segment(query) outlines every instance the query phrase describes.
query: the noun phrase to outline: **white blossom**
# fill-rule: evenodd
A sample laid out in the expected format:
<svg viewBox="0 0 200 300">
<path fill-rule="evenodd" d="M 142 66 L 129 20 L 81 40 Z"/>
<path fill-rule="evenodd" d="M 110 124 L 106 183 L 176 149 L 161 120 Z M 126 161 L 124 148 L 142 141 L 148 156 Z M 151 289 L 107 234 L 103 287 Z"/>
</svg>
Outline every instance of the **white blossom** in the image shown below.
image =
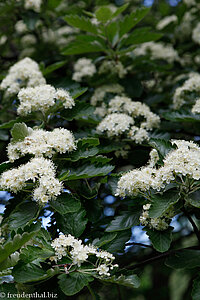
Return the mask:
<svg viewBox="0 0 200 300">
<path fill-rule="evenodd" d="M 29 10 L 30 9 L 34 10 L 36 12 L 40 12 L 41 4 L 42 4 L 42 0 L 25 0 L 25 1 L 24 5 L 25 9 Z"/>
<path fill-rule="evenodd" d="M 110 73 L 114 75 L 118 75 L 119 78 L 122 78 L 127 74 L 127 70 L 126 69 L 120 61 L 112 61 L 104 60 L 99 69 L 99 74 Z"/>
<path fill-rule="evenodd" d="M 62 128 L 57 128 L 52 131 L 46 131 L 42 129 L 34 129 L 28 128 L 30 134 L 24 138 L 24 140 L 16 142 L 12 142 L 7 146 L 8 157 L 11 162 L 27 154 L 31 154 L 36 157 L 40 157 L 45 156 L 50 158 L 57 152 L 62 154 L 68 152 L 70 152 L 76 149 L 75 141 L 73 134 L 69 130 Z"/>
<path fill-rule="evenodd" d="M 3 172 L 0 178 L 0 185 L 3 190 L 7 190 L 16 193 L 26 187 L 26 182 L 30 180 L 31 181 L 36 184 L 36 187 L 33 191 L 33 199 L 41 203 L 45 203 L 49 200 L 56 197 L 61 193 L 62 189 L 62 183 L 54 177 L 56 176 L 55 167 L 52 161 L 41 157 L 39 158 L 32 158 L 27 164 L 21 165 L 17 168 L 14 168 L 10 170 Z"/>
<path fill-rule="evenodd" d="M 151 162 L 151 158 L 149 165 L 140 169 L 137 169 L 130 171 L 122 176 L 118 182 L 117 195 L 124 197 L 127 195 L 137 195 L 138 193 L 142 193 L 152 189 L 159 191 L 165 187 L 165 185 L 170 183 L 174 181 L 176 177 L 180 177 L 182 181 L 182 176 L 190 178 L 196 180 L 200 180 L 200 150 L 199 146 L 192 142 L 181 140 L 172 140 L 171 142 L 177 146 L 177 149 L 171 150 L 166 156 L 163 161 L 163 166 L 157 169 Z"/>
<path fill-rule="evenodd" d="M 168 229 L 171 219 L 174 215 L 174 211 L 171 207 L 160 217 L 155 218 L 151 218 L 149 215 L 149 210 L 151 206 L 151 204 L 145 204 L 147 205 L 143 205 L 143 210 L 142 214 L 139 219 L 140 219 L 140 221 L 141 225 L 149 227 L 151 229 L 155 229 L 159 231 L 162 231 Z"/>
<path fill-rule="evenodd" d="M 135 123 L 134 122 L 133 118 L 129 116 L 126 114 L 117 113 L 113 113 L 106 116 L 100 123 L 97 127 L 97 130 L 101 132 L 107 132 L 108 136 L 117 136 L 121 134 L 130 129 L 130 126 Z"/>
<path fill-rule="evenodd" d="M 167 26 L 171 23 L 175 23 L 179 20 L 178 19 L 176 15 L 170 15 L 172 16 L 167 16 L 160 20 L 156 26 L 157 29 L 160 30 L 161 30 Z"/>
<path fill-rule="evenodd" d="M 8 74 L 3 80 L 1 83 L 0 87 L 2 90 L 6 90 L 9 95 L 12 95 L 18 93 L 19 91 L 23 86 L 32 87 L 44 84 L 46 83 L 46 81 L 39 69 L 39 65 L 34 61 L 27 57 L 20 61 L 15 64 L 9 69 Z"/>
<path fill-rule="evenodd" d="M 86 77 L 90 77 L 93 76 L 96 72 L 96 68 L 91 59 L 85 58 L 82 58 L 78 59 L 74 66 L 74 73 L 72 79 L 79 82 L 82 81 L 82 78 L 88 76 Z"/>
<path fill-rule="evenodd" d="M 146 42 L 148 43 L 144 43 L 135 49 L 133 52 L 136 56 L 146 55 L 149 53 L 150 53 L 152 58 L 155 59 L 161 59 L 165 60 L 170 63 L 173 63 L 174 61 L 178 61 L 179 59 L 177 51 L 170 45 L 156 42 Z"/>
<path fill-rule="evenodd" d="M 192 38 L 195 43 L 200 44 L 200 23 L 196 24 L 198 25 L 193 29 L 192 36 Z"/>
<path fill-rule="evenodd" d="M 193 92 L 199 93 L 200 91 L 200 75 L 196 73 L 191 74 L 193 73 L 189 74 L 190 78 L 186 80 L 182 86 L 177 88 L 175 91 L 173 98 L 173 105 L 175 109 L 177 109 L 181 107 L 186 102 L 185 99 L 185 94 Z"/>
<path fill-rule="evenodd" d="M 73 99 L 70 95 L 69 92 L 63 89 L 58 89 L 56 90 L 53 86 L 49 85 L 39 85 L 41 86 L 34 87 L 22 88 L 18 94 L 18 96 L 20 103 L 20 104 L 16 112 L 20 115 L 26 115 L 29 113 L 36 111 L 40 111 L 44 113 L 51 107 L 55 105 L 56 100 L 58 99 L 62 102 L 64 107 L 67 108 L 71 109 L 75 104 Z"/>
<path fill-rule="evenodd" d="M 195 104 L 192 108 L 192 113 L 197 114 L 199 114 L 200 112 L 200 99 L 197 99 Z"/>
<path fill-rule="evenodd" d="M 94 271 L 101 275 L 106 276 L 110 276 L 109 270 L 119 266 L 117 264 L 113 265 L 112 263 L 115 258 L 112 254 L 104 250 L 99 249 L 92 245 L 83 245 L 81 240 L 75 239 L 73 236 L 60 234 L 58 238 L 54 239 L 51 244 L 55 252 L 55 256 L 50 259 L 56 261 L 61 259 L 61 258 L 66 256 L 71 259 L 71 266 L 74 265 L 80 267 L 82 263 L 86 262 L 89 263 L 89 258 L 91 255 L 96 257 L 96 263 L 93 259 L 93 268 L 87 269 L 87 272 Z M 68 273 L 69 269 L 65 267 L 65 272 Z"/>
</svg>

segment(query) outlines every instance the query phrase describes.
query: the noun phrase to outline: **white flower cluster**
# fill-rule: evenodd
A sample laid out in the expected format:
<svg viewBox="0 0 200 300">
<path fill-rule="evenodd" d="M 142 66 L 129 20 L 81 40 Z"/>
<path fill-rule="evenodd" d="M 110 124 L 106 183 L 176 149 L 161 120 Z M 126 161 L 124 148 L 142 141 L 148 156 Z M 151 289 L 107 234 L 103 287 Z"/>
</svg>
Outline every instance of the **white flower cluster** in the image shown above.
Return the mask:
<svg viewBox="0 0 200 300">
<path fill-rule="evenodd" d="M 177 109 L 184 105 L 185 101 L 185 95 L 193 92 L 200 93 L 200 75 L 196 73 L 192 73 L 188 76 L 190 76 L 190 78 L 186 80 L 182 86 L 177 88 L 175 91 L 173 98 L 173 105 L 175 109 Z"/>
<path fill-rule="evenodd" d="M 152 162 L 151 164 L 152 159 L 150 159 L 149 165 L 140 169 L 136 169 L 129 172 L 122 176 L 118 182 L 117 195 L 124 197 L 127 195 L 136 195 L 139 193 L 143 193 L 151 189 L 159 191 L 164 188 L 166 184 L 173 182 L 177 177 L 181 178 L 186 176 L 192 179 L 196 180 L 200 180 L 200 148 L 195 143 L 182 140 L 172 140 L 172 144 L 176 145 L 177 149 L 173 150 L 168 153 L 163 161 L 164 165 L 158 169 L 154 168 Z"/>
<path fill-rule="evenodd" d="M 62 183 L 54 177 L 56 176 L 55 167 L 52 161 L 41 157 L 39 158 L 33 158 L 26 164 L 20 166 L 16 168 L 3 172 L 0 178 L 0 185 L 2 190 L 7 190 L 16 193 L 22 190 L 26 185 L 27 181 L 31 180 L 34 183 L 36 183 L 36 187 L 33 191 L 33 199 L 43 204 L 47 202 L 51 199 L 54 198 L 60 194 L 62 190 Z"/>
<path fill-rule="evenodd" d="M 197 114 L 199 114 L 200 112 L 200 99 L 197 99 L 195 104 L 192 108 L 192 113 Z"/>
<path fill-rule="evenodd" d="M 143 141 L 149 139 L 147 130 L 151 130 L 159 125 L 160 119 L 156 114 L 152 113 L 147 105 L 140 102 L 133 102 L 130 98 L 123 96 L 116 96 L 109 102 L 107 110 L 107 115 L 100 123 L 97 128 L 98 131 L 103 132 L 107 132 L 108 136 L 117 136 L 127 131 L 127 135 L 137 143 L 141 143 Z M 144 120 L 142 122 L 138 122 L 137 119 L 139 117 L 143 117 Z M 134 124 L 137 126 L 130 126 Z"/>
<path fill-rule="evenodd" d="M 23 20 L 18 20 L 20 21 L 17 21 L 15 25 L 15 29 L 18 34 L 22 34 L 27 32 L 28 30 L 27 26 L 24 22 Z"/>
<path fill-rule="evenodd" d="M 118 84 L 107 84 L 109 85 L 104 85 L 95 89 L 95 91 L 92 97 L 91 98 L 91 105 L 96 106 L 97 106 L 98 102 L 102 102 L 107 93 L 122 95 L 123 95 L 124 91 L 124 87 Z"/>
<path fill-rule="evenodd" d="M 170 63 L 172 63 L 179 60 L 179 57 L 177 51 L 170 45 L 156 42 L 146 42 L 148 43 L 144 43 L 140 46 L 136 48 L 133 52 L 136 56 L 139 56 L 146 55 L 149 53 L 150 53 L 152 58 L 155 59 L 161 59 L 165 60 Z"/>
<path fill-rule="evenodd" d="M 168 229 L 171 219 L 174 215 L 174 212 L 172 208 L 169 208 L 161 217 L 155 218 L 151 218 L 149 215 L 149 210 L 151 206 L 151 204 L 145 204 L 147 205 L 143 205 L 143 210 L 142 214 L 139 219 L 141 224 L 141 225 L 149 227 L 151 229 L 155 229 L 159 231 L 162 231 Z"/>
<path fill-rule="evenodd" d="M 78 59 L 74 66 L 74 73 L 72 79 L 78 82 L 82 81 L 82 78 L 87 76 L 88 77 L 89 77 L 93 76 L 96 72 L 96 68 L 91 59 L 85 58 L 82 58 Z"/>
<path fill-rule="evenodd" d="M 42 28 L 42 37 L 44 42 L 46 43 L 50 43 L 55 44 L 59 46 L 65 46 L 74 39 L 74 35 L 72 34 L 79 32 L 79 29 L 71 27 L 66 25 L 55 29 L 47 28 Z"/>
<path fill-rule="evenodd" d="M 134 121 L 132 117 L 131 117 L 126 114 L 120 113 L 114 113 L 106 116 L 100 123 L 97 128 L 97 130 L 101 132 L 105 132 L 106 131 L 109 137 L 112 136 L 116 136 L 121 134 L 129 130 L 131 125 L 133 125 Z"/>
<path fill-rule="evenodd" d="M 192 38 L 195 43 L 200 44 L 200 23 L 196 24 L 198 25 L 193 29 L 192 36 Z"/>
<path fill-rule="evenodd" d="M 191 6 L 196 5 L 196 1 L 194 0 L 183 0 L 183 1 L 187 6 Z"/>
<path fill-rule="evenodd" d="M 24 8 L 28 10 L 31 9 L 35 11 L 36 12 L 40 12 L 41 4 L 42 4 L 42 0 L 25 0 L 24 7 Z"/>
<path fill-rule="evenodd" d="M 110 276 L 109 271 L 113 269 L 114 267 L 118 267 L 118 265 L 113 265 L 112 263 L 115 258 L 112 254 L 106 251 L 98 249 L 92 245 L 83 245 L 81 240 L 76 239 L 69 234 L 69 235 L 60 234 L 59 238 L 54 239 L 51 245 L 55 251 L 55 256 L 50 258 L 56 262 L 65 256 L 69 257 L 72 261 L 71 265 L 67 270 L 67 266 L 65 269 L 66 273 L 69 273 L 69 269 L 74 265 L 80 267 L 82 263 L 87 262 L 89 263 L 88 259 L 90 255 L 96 256 L 96 264 L 92 263 L 95 268 L 90 268 L 82 270 L 85 272 L 91 272 L 96 271 L 100 275 L 106 276 Z"/>
<path fill-rule="evenodd" d="M 76 149 L 74 137 L 72 133 L 68 130 L 63 128 L 57 128 L 50 132 L 46 131 L 42 129 L 34 129 L 28 128 L 30 134 L 24 138 L 24 140 L 16 142 L 12 142 L 8 145 L 7 149 L 8 155 L 9 160 L 12 162 L 21 157 L 27 154 L 31 154 L 36 157 L 40 157 L 45 156 L 50 158 L 57 152 L 62 154 L 68 152 L 72 151 Z"/>
<path fill-rule="evenodd" d="M 110 73 L 114 75 L 118 75 L 119 78 L 123 78 L 127 73 L 127 71 L 123 65 L 120 61 L 111 61 L 105 60 L 101 65 L 99 69 L 99 74 Z"/>
<path fill-rule="evenodd" d="M 56 90 L 53 86 L 43 84 L 45 85 L 41 85 L 34 87 L 22 88 L 18 94 L 18 97 L 20 101 L 20 104 L 16 112 L 20 115 L 26 115 L 32 112 L 36 111 L 40 111 L 44 113 L 51 107 L 55 105 L 55 102 L 57 99 L 62 101 L 63 105 L 66 109 L 71 109 L 75 104 L 73 99 L 70 95 L 69 92 L 63 89 L 58 89 Z"/>
<path fill-rule="evenodd" d="M 24 86 L 32 87 L 44 84 L 46 83 L 46 81 L 39 69 L 39 67 L 37 63 L 31 59 L 27 57 L 22 60 L 18 62 L 11 67 L 8 72 L 8 74 L 3 80 L 1 83 L 0 88 L 3 90 L 7 90 L 8 95 L 12 95 L 18 93 L 20 89 Z"/>
<path fill-rule="evenodd" d="M 172 16 L 167 16 L 158 22 L 157 26 L 155 27 L 159 30 L 161 30 L 167 26 L 171 23 L 175 23 L 179 20 L 178 19 L 176 15 L 170 15 Z"/>
</svg>

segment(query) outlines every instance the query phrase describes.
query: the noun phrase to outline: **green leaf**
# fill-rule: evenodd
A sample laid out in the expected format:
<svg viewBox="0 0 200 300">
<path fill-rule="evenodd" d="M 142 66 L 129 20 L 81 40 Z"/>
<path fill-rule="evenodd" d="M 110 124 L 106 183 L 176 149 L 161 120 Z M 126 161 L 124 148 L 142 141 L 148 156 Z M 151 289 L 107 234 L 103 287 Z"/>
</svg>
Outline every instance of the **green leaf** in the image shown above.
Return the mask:
<svg viewBox="0 0 200 300">
<path fill-rule="evenodd" d="M 151 138 L 149 142 L 149 145 L 156 149 L 158 151 L 162 158 L 163 158 L 172 150 L 176 149 L 176 146 L 171 144 L 171 142 L 167 140 L 154 138 Z"/>
<path fill-rule="evenodd" d="M 67 62 L 65 61 L 59 61 L 61 62 L 57 62 L 46 67 L 42 72 L 44 76 L 51 73 L 65 65 Z"/>
<path fill-rule="evenodd" d="M 129 5 L 129 3 L 127 3 L 123 5 L 118 8 L 117 9 L 112 15 L 112 18 L 115 18 L 116 17 L 123 12 L 124 12 Z"/>
<path fill-rule="evenodd" d="M 110 6 L 102 6 L 100 7 L 96 10 L 95 15 L 98 21 L 105 23 L 110 20 L 111 20 L 113 14 L 110 8 L 108 7 Z"/>
<path fill-rule="evenodd" d="M 20 253 L 17 252 L 13 253 L 2 262 L 0 264 L 0 271 L 5 270 L 9 268 L 14 267 L 18 262 L 19 258 L 19 254 Z"/>
<path fill-rule="evenodd" d="M 36 216 L 38 210 L 38 206 L 36 202 L 27 202 L 23 203 L 20 203 L 12 212 L 9 216 L 8 221 L 7 220 L 8 225 L 11 230 L 14 229 L 14 230 L 20 227 L 23 227 Z"/>
<path fill-rule="evenodd" d="M 113 47 L 115 46 L 119 39 L 119 26 L 117 22 L 111 22 L 113 23 L 109 23 L 106 28 L 106 32 L 107 36 Z"/>
<path fill-rule="evenodd" d="M 115 238 L 117 237 L 117 233 L 105 233 L 101 239 L 96 239 L 93 243 L 95 246 L 100 247 L 101 247 L 106 244 L 110 242 Z"/>
<path fill-rule="evenodd" d="M 7 131 L 0 130 L 0 139 L 1 141 L 5 141 L 9 140 L 9 135 L 5 132 Z"/>
<path fill-rule="evenodd" d="M 151 199 L 152 199 L 153 203 L 151 205 L 149 212 L 149 216 L 152 218 L 156 218 L 162 216 L 165 211 L 171 206 L 177 202 L 180 198 L 180 196 L 178 192 L 172 191 L 167 191 L 161 195 L 159 194 L 153 195 Z"/>
<path fill-rule="evenodd" d="M 126 275 L 121 275 L 118 277 L 115 276 L 115 275 L 111 277 L 104 279 L 102 279 L 103 281 L 113 283 L 124 286 L 132 288 L 138 288 L 140 285 L 140 281 L 137 275 L 133 274 L 135 275 L 130 275 L 124 276 Z"/>
<path fill-rule="evenodd" d="M 67 120 L 70 121 L 74 119 L 79 120 L 83 118 L 86 119 L 86 117 L 91 116 L 94 112 L 94 107 L 89 104 L 85 102 L 81 102 L 77 101 L 75 106 L 71 109 L 69 110 L 65 110 L 61 112 L 61 116 L 62 118 Z"/>
<path fill-rule="evenodd" d="M 130 241 L 131 235 L 131 229 L 129 229 L 117 233 L 117 236 L 111 241 L 105 245 L 103 246 L 108 252 L 115 253 L 123 253 L 125 248 L 125 244 L 129 239 Z"/>
<path fill-rule="evenodd" d="M 78 98 L 79 97 L 85 93 L 88 89 L 89 88 L 77 88 L 79 89 L 70 90 L 70 94 L 73 98 L 74 99 Z"/>
<path fill-rule="evenodd" d="M 12 139 L 13 142 L 16 142 L 24 140 L 24 138 L 30 134 L 29 130 L 26 124 L 24 123 L 15 123 L 11 131 Z"/>
<path fill-rule="evenodd" d="M 200 290 L 200 276 L 199 276 L 193 281 L 192 296 L 192 300 L 199 300 Z"/>
<path fill-rule="evenodd" d="M 98 146 L 100 143 L 98 138 L 88 137 L 86 137 L 79 140 L 79 143 L 80 141 L 82 145 L 88 144 L 86 145 L 90 146 Z"/>
<path fill-rule="evenodd" d="M 87 143 L 87 141 L 86 140 L 82 142 L 81 138 L 78 142 L 76 151 L 75 151 L 71 154 L 64 158 L 65 160 L 76 161 L 80 160 L 81 159 L 96 156 L 94 155 L 98 154 L 99 150 L 97 147 L 92 147 L 91 149 L 91 145 Z M 98 142 L 99 144 L 99 141 Z"/>
<path fill-rule="evenodd" d="M 119 22 L 120 32 L 120 37 L 121 37 L 128 32 L 137 24 L 144 18 L 149 11 L 149 8 L 143 7 L 142 7 L 133 12 L 129 15 L 127 15 L 120 21 Z"/>
<path fill-rule="evenodd" d="M 12 240 L 8 241 L 2 246 L 0 246 L 0 263 L 4 261 L 7 257 L 19 249 L 26 243 L 39 231 L 38 224 L 33 224 L 35 225 L 26 228 L 30 230 L 30 232 L 24 232 L 21 236 L 20 234 L 16 234 Z"/>
<path fill-rule="evenodd" d="M 22 260 L 26 263 L 29 263 L 34 261 L 35 260 L 43 261 L 44 260 L 54 255 L 54 252 L 50 250 L 45 248 L 41 248 L 36 246 L 31 246 L 29 245 L 25 247 L 27 248 L 22 248 L 20 252 L 20 260 Z"/>
<path fill-rule="evenodd" d="M 1 163 L 0 166 L 0 174 L 5 171 L 9 169 L 14 165 L 8 161 L 5 162 Z"/>
<path fill-rule="evenodd" d="M 86 42 L 77 40 L 73 42 L 72 42 L 62 50 L 62 54 L 65 55 L 71 55 L 87 53 L 100 52 L 104 50 L 105 50 L 101 44 L 97 41 L 90 42 Z"/>
<path fill-rule="evenodd" d="M 65 193 L 60 195 L 54 200 L 51 200 L 49 204 L 50 204 L 51 207 L 58 212 L 63 215 L 67 213 L 71 213 L 79 211 L 81 207 L 81 203 L 80 203 L 79 199 L 78 199 L 71 194 L 69 193 Z"/>
<path fill-rule="evenodd" d="M 159 231 L 147 228 L 144 229 L 149 237 L 151 241 L 153 246 L 156 250 L 160 252 L 164 252 L 168 250 L 170 246 L 172 239 L 172 232 L 173 228 L 171 227 L 170 226 L 167 230 L 163 231 Z"/>
<path fill-rule="evenodd" d="M 46 272 L 36 264 L 32 263 L 25 264 L 24 262 L 20 261 L 14 268 L 12 274 L 13 275 L 16 282 L 21 283 L 25 283 L 34 281 L 38 281 L 44 279 L 46 276 Z"/>
<path fill-rule="evenodd" d="M 27 26 L 27 28 L 31 31 L 33 31 L 35 28 L 37 21 L 38 23 L 39 17 L 38 13 L 36 13 L 33 11 L 29 11 L 31 10 L 27 11 L 26 10 L 26 14 L 22 14 L 22 18 L 24 22 Z"/>
<path fill-rule="evenodd" d="M 98 176 L 104 176 L 111 172 L 114 168 L 115 167 L 111 165 L 101 166 L 103 167 L 92 165 L 85 164 L 81 166 L 76 168 L 71 168 L 70 171 L 69 175 L 68 172 L 63 173 L 59 178 L 60 181 L 64 180 L 66 181 L 79 179 L 83 179 L 90 178 Z M 67 178 L 66 176 L 67 174 Z"/>
<path fill-rule="evenodd" d="M 62 216 L 60 216 L 62 215 L 56 216 L 58 225 L 60 230 L 65 234 L 70 234 L 78 238 L 84 231 L 86 227 L 86 225 L 88 221 L 86 217 L 86 212 L 84 209 L 80 209 L 78 212 L 66 214 Z"/>
<path fill-rule="evenodd" d="M 161 115 L 167 120 L 175 122 L 200 122 L 200 115 L 191 113 L 192 112 L 186 112 L 182 111 L 180 112 L 174 111 L 170 111 L 172 112 L 166 112 Z"/>
<path fill-rule="evenodd" d="M 145 27 L 144 28 L 140 28 L 136 29 L 126 38 L 122 41 L 122 45 L 134 45 L 143 43 L 151 41 L 155 41 L 161 38 L 162 36 L 163 35 L 159 33 L 155 33 L 148 31 L 152 28 Z"/>
<path fill-rule="evenodd" d="M 191 205 L 195 207 L 200 208 L 200 191 L 195 191 L 197 192 L 190 193 L 185 200 Z"/>
<path fill-rule="evenodd" d="M 78 15 L 67 15 L 69 16 L 65 16 L 64 19 L 68 24 L 74 27 L 81 29 L 81 30 L 95 34 L 98 34 L 98 30 L 96 26 L 93 24 L 92 23 L 90 19 L 82 16 L 83 17 L 79 17 Z"/>
<path fill-rule="evenodd" d="M 65 295 L 70 296 L 77 294 L 77 293 L 83 289 L 83 287 L 88 285 L 89 283 L 89 282 L 93 281 L 93 278 L 90 276 L 86 274 L 78 272 L 73 272 L 69 274 L 68 275 L 64 274 L 58 276 L 59 281 L 58 282 L 59 286 Z"/>
<path fill-rule="evenodd" d="M 137 209 L 134 210 L 136 211 L 128 212 L 123 212 L 123 215 L 115 217 L 108 226 L 105 231 L 108 232 L 122 231 L 131 228 L 132 226 L 136 226 L 139 225 L 139 218 L 141 214 L 141 208 Z"/>
<path fill-rule="evenodd" d="M 170 255 L 166 260 L 166 265 L 172 268 L 177 269 L 190 269 L 198 267 L 200 267 L 200 250 L 193 250 L 187 249 L 189 250 L 180 250 Z"/>
<path fill-rule="evenodd" d="M 12 128 L 15 124 L 21 122 L 25 122 L 29 121 L 34 120 L 34 116 L 32 115 L 25 117 L 19 117 L 14 120 L 12 120 L 8 122 L 4 123 L 0 125 L 0 129 L 8 129 Z"/>
</svg>

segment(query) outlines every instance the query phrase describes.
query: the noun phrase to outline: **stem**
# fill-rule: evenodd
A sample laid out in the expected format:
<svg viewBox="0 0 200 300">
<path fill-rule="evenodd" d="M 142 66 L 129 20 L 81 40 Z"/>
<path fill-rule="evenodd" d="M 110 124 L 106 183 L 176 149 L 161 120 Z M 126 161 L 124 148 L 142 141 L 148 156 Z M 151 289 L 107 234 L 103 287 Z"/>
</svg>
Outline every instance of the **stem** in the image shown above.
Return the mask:
<svg viewBox="0 0 200 300">
<path fill-rule="evenodd" d="M 117 284 L 118 297 L 119 300 L 123 300 L 122 295 L 120 288 L 119 284 L 118 286 Z"/>
<path fill-rule="evenodd" d="M 131 264 L 127 266 L 122 269 L 120 269 L 120 273 L 123 270 L 132 269 L 130 270 L 136 269 L 140 267 L 142 267 L 150 263 L 152 263 L 159 260 L 167 257 L 173 254 L 174 254 L 179 251 L 186 250 L 200 250 L 200 247 L 198 246 L 191 246 L 193 247 L 188 247 L 180 249 L 179 249 L 168 251 L 164 253 L 151 258 L 145 260 L 139 263 L 135 264 Z"/>
<path fill-rule="evenodd" d="M 193 228 L 195 234 L 198 240 L 198 241 L 200 245 L 200 232 L 197 226 L 194 221 L 190 215 L 186 210 L 184 206 L 182 210 L 183 211 L 186 217 L 187 217 L 191 224 Z"/>
<path fill-rule="evenodd" d="M 96 297 L 93 290 L 89 284 L 88 283 L 87 287 L 92 297 L 92 299 L 96 300 L 94 299 L 96 299 Z"/>
<path fill-rule="evenodd" d="M 151 245 L 141 244 L 143 243 L 129 242 L 131 243 L 126 243 L 125 246 L 129 246 L 136 245 L 144 247 L 147 247 L 152 249 L 153 247 Z"/>
</svg>

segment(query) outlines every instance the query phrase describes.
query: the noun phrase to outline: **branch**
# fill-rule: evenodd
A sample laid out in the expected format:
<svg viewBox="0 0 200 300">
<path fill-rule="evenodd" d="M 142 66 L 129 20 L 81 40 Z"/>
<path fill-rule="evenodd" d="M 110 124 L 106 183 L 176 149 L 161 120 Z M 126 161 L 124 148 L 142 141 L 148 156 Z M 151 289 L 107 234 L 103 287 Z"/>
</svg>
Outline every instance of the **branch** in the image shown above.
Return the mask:
<svg viewBox="0 0 200 300">
<path fill-rule="evenodd" d="M 186 217 L 187 217 L 191 224 L 193 228 L 195 234 L 198 240 L 198 241 L 200 245 L 200 232 L 197 226 L 194 221 L 190 215 L 186 210 L 184 206 L 182 210 L 183 211 Z"/>
<path fill-rule="evenodd" d="M 126 243 L 125 246 L 129 246 L 136 245 L 144 247 L 147 247 L 152 249 L 154 248 L 150 245 L 142 244 L 143 243 L 129 242 L 131 243 Z"/>
<path fill-rule="evenodd" d="M 130 269 L 132 270 L 137 268 L 142 267 L 150 263 L 152 263 L 164 258 L 165 258 L 179 251 L 186 250 L 200 250 L 200 247 L 198 246 L 191 246 L 193 247 L 188 247 L 180 249 L 172 250 L 168 251 L 164 253 L 151 258 L 145 260 L 139 263 L 135 264 L 131 264 L 126 267 L 125 267 L 122 269 L 120 269 L 120 273 L 123 270 Z"/>
</svg>

